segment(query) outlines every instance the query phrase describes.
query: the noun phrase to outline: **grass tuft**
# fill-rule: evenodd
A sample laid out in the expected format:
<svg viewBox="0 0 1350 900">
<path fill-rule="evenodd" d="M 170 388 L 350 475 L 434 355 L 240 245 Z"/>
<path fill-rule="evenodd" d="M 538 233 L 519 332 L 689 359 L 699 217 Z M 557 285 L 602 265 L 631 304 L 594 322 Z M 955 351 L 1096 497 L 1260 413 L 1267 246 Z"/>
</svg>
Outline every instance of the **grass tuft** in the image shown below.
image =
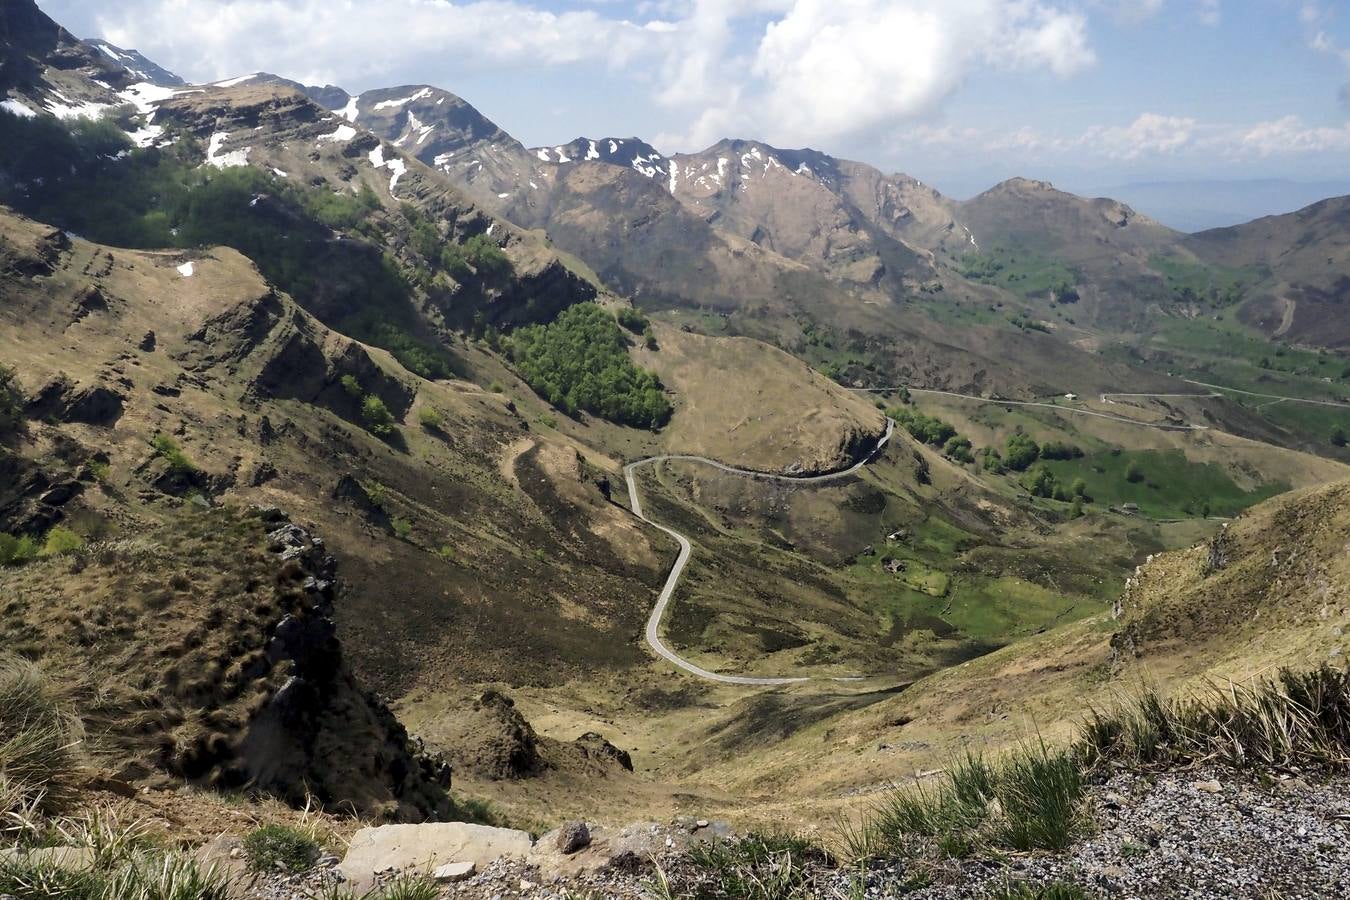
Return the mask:
<svg viewBox="0 0 1350 900">
<path fill-rule="evenodd" d="M 255 872 L 274 872 L 279 870 L 291 873 L 298 873 L 306 871 L 313 867 L 320 853 L 320 844 L 308 830 L 281 824 L 272 823 L 258 828 L 244 838 L 244 849 L 250 869 Z"/>
<path fill-rule="evenodd" d="M 677 882 L 658 866 L 655 881 L 648 885 L 649 891 L 658 898 L 691 898 L 695 900 L 790 900 L 810 897 L 807 864 L 833 862 L 828 854 L 805 839 L 792 835 L 753 835 L 732 840 L 717 840 L 694 846 L 687 852 L 693 873 Z"/>
<path fill-rule="evenodd" d="M 996 764 L 971 753 L 956 761 L 935 785 L 898 788 L 888 794 L 866 823 L 843 832 L 844 850 L 860 859 L 878 856 L 915 856 L 932 847 L 943 857 L 964 857 L 981 850 L 1063 850 L 1082 832 L 1085 779 L 1074 757 L 1066 751 L 1052 750 L 1042 742 L 1024 746 Z"/>
<path fill-rule="evenodd" d="M 1081 728 L 1076 750 L 1087 767 L 1112 762 L 1139 768 L 1163 768 L 1204 763 L 1217 763 L 1241 769 L 1291 770 L 1308 768 L 1343 769 L 1350 766 L 1350 670 L 1325 666 L 1304 673 L 1284 668 L 1273 677 L 1242 685 L 1235 683 L 1213 687 L 1205 693 L 1167 699 L 1152 688 L 1109 711 L 1095 710 Z"/>
<path fill-rule="evenodd" d="M 78 768 L 79 723 L 65 708 L 53 685 L 35 665 L 19 658 L 0 656 L 0 801 L 0 827 L 17 827 L 22 817 L 55 811 L 68 799 L 70 781 Z"/>
</svg>

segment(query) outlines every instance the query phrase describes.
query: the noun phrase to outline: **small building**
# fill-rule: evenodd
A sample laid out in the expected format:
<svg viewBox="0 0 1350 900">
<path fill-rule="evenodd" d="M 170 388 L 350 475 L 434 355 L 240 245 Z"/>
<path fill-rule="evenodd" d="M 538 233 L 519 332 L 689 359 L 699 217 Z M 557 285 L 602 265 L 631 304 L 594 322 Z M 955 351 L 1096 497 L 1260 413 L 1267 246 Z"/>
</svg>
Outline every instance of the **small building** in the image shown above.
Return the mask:
<svg viewBox="0 0 1350 900">
<path fill-rule="evenodd" d="M 1063 398 L 1069 401 L 1074 401 L 1078 399 L 1077 395 L 1073 393 L 1066 393 Z"/>
</svg>

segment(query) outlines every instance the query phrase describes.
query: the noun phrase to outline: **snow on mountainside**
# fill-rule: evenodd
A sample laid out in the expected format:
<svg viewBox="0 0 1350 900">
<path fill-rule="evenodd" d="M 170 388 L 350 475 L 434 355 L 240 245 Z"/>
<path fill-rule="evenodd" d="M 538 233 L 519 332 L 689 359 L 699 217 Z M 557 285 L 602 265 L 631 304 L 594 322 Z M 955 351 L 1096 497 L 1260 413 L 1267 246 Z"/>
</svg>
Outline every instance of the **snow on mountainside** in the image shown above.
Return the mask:
<svg viewBox="0 0 1350 900">
<path fill-rule="evenodd" d="M 186 86 L 187 82 L 182 78 L 153 62 L 136 50 L 126 50 L 101 39 L 89 39 L 84 42 L 94 47 L 110 59 L 114 64 L 122 67 L 137 81 L 164 87 L 177 87 Z"/>
</svg>

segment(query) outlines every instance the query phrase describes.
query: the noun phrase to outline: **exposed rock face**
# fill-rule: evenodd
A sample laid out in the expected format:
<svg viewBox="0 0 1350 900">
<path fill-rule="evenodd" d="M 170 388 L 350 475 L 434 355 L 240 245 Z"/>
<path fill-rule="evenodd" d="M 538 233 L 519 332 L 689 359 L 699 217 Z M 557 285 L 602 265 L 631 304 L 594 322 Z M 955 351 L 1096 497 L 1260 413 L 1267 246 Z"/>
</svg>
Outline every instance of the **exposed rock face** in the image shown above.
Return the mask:
<svg viewBox="0 0 1350 900">
<path fill-rule="evenodd" d="M 246 772 L 248 782 L 300 803 L 312 791 L 328 804 L 340 804 L 408 822 L 448 813 L 449 766 L 425 756 L 415 756 L 407 732 L 386 705 L 361 691 L 344 663 L 332 616 L 337 593 L 335 560 L 326 550 L 322 541 L 273 511 L 262 513 L 277 526 L 267 535 L 268 548 L 279 562 L 278 582 L 299 602 L 274 627 L 257 668 L 286 673 L 285 680 L 250 721 L 237 749 L 237 763 L 217 762 Z"/>
</svg>

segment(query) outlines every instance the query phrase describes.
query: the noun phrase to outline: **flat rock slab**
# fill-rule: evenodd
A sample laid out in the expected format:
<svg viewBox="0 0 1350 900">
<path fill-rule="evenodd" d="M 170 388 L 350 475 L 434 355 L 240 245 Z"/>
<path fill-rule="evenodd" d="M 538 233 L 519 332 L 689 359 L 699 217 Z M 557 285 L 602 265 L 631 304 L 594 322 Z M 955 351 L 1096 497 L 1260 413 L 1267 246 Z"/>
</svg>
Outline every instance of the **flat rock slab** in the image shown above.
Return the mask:
<svg viewBox="0 0 1350 900">
<path fill-rule="evenodd" d="M 338 868 L 356 887 L 358 894 L 374 885 L 376 873 L 394 870 L 432 873 L 439 867 L 452 863 L 472 863 L 480 869 L 503 856 L 527 857 L 534 843 L 527 832 L 466 823 L 430 823 L 420 824 L 387 825 L 359 830 L 351 841 L 346 856 Z"/>
<path fill-rule="evenodd" d="M 470 861 L 451 863 L 440 866 L 433 872 L 433 878 L 439 882 L 457 882 L 465 880 L 473 876 L 476 871 L 475 863 Z"/>
</svg>

